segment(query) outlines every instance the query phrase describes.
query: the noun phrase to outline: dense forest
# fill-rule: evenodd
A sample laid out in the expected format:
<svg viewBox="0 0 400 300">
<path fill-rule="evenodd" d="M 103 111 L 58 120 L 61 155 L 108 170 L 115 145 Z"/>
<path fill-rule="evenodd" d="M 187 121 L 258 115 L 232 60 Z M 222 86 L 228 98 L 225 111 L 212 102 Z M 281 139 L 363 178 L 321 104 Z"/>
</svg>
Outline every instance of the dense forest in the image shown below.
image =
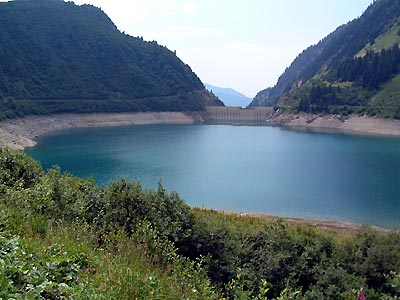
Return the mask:
<svg viewBox="0 0 400 300">
<path fill-rule="evenodd" d="M 177 193 L 168 193 L 160 183 L 157 190 L 143 190 L 140 184 L 121 179 L 104 188 L 96 185 L 92 179 L 81 179 L 63 173 L 56 167 L 44 172 L 39 164 L 23 153 L 0 148 L 0 298 L 6 299 L 255 299 L 397 299 L 400 295 L 400 237 L 398 232 L 378 233 L 367 227 L 355 232 L 332 232 L 305 225 L 287 225 L 283 219 L 275 221 L 259 217 L 232 215 L 188 207 Z"/>
<path fill-rule="evenodd" d="M 207 92 L 199 79 L 192 71 L 189 66 L 185 64 L 171 51 L 153 41 L 148 43 L 139 37 L 133 37 L 120 32 L 104 12 L 97 8 L 89 5 L 78 6 L 70 2 L 59 0 L 18 0 L 0 4 L 0 118 L 24 115 L 69 112 L 89 112 L 167 110 L 201 110 L 206 103 L 221 104 Z"/>
<path fill-rule="evenodd" d="M 349 58 L 345 59 L 334 68 L 332 68 L 331 72 L 336 73 L 335 75 L 337 81 L 347 82 L 353 82 L 369 90 L 376 90 L 384 83 L 391 79 L 395 75 L 399 73 L 400 55 L 400 50 L 398 44 L 396 44 L 388 49 L 384 49 L 380 52 L 376 53 L 372 51 L 368 51 L 364 56 L 353 58 Z"/>
<path fill-rule="evenodd" d="M 317 44 L 310 47 L 301 53 L 285 71 L 278 80 L 276 85 L 258 93 L 250 106 L 271 106 L 276 105 L 285 110 L 292 112 L 300 111 L 311 112 L 345 113 L 355 113 L 373 115 L 391 118 L 400 118 L 400 93 L 392 87 L 399 79 L 399 69 L 400 59 L 398 45 L 400 41 L 400 2 L 396 0 L 377 0 L 372 3 L 360 17 L 340 27 Z M 324 90 L 319 94 L 318 89 Z M 328 90 L 324 91 L 325 86 Z"/>
</svg>

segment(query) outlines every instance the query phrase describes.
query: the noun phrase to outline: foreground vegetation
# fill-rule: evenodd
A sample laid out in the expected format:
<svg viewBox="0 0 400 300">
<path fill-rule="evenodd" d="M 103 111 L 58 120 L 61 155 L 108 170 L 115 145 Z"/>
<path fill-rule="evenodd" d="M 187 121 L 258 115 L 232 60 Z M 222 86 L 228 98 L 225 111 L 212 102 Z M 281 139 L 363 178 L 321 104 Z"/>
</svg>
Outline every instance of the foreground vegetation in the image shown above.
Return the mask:
<svg viewBox="0 0 400 300">
<path fill-rule="evenodd" d="M 160 183 L 158 190 L 143 190 L 140 184 L 122 179 L 105 188 L 97 186 L 91 179 L 82 179 L 61 173 L 57 167 L 45 172 L 38 164 L 21 152 L 12 152 L 6 149 L 0 149 L 0 299 L 366 299 L 398 299 L 400 295 L 400 240 L 397 232 L 385 235 L 375 233 L 366 227 L 356 234 L 342 234 L 323 231 L 307 226 L 289 226 L 282 221 L 274 222 L 259 218 L 230 215 L 188 207 L 176 193 L 167 193 Z"/>
</svg>

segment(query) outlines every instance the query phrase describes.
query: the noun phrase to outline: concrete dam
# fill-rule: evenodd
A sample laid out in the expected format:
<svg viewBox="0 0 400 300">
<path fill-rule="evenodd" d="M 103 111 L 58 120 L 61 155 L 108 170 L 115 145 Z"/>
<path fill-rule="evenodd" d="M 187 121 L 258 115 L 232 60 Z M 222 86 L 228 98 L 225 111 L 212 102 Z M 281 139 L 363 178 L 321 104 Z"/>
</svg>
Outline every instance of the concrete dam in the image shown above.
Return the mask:
<svg viewBox="0 0 400 300">
<path fill-rule="evenodd" d="M 267 118 L 271 117 L 275 112 L 273 108 L 269 107 L 245 108 L 235 107 L 208 106 L 206 109 L 208 117 L 207 123 L 214 124 L 223 124 L 246 125 L 265 125 Z"/>
</svg>

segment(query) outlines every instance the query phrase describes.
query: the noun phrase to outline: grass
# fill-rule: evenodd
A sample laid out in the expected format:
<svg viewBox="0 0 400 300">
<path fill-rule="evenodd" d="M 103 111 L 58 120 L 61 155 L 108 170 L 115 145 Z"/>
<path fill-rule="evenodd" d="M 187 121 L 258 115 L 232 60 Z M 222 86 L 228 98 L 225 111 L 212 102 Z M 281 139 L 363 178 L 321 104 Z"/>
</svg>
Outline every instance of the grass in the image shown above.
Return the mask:
<svg viewBox="0 0 400 300">
<path fill-rule="evenodd" d="M 299 231 L 306 231 L 310 230 L 321 235 L 328 235 L 333 238 L 337 242 L 347 241 L 352 239 L 364 229 L 363 226 L 359 225 L 349 226 L 345 229 L 338 223 L 321 220 L 316 220 L 315 222 L 305 219 L 296 219 L 284 218 L 255 214 L 243 215 L 235 213 L 224 212 L 208 209 L 193 208 L 192 211 L 194 213 L 197 222 L 202 221 L 207 223 L 209 227 L 225 227 L 232 235 L 241 236 L 251 233 L 256 233 L 262 231 L 264 227 L 271 223 L 280 222 L 288 225 L 288 229 L 294 232 Z M 385 230 L 376 230 L 376 234 L 386 234 L 389 232 Z"/>
<path fill-rule="evenodd" d="M 371 106 L 379 108 L 384 116 L 391 117 L 400 118 L 400 75 L 396 75 L 392 80 L 385 84 L 381 91 L 374 96 L 371 101 Z"/>
<path fill-rule="evenodd" d="M 19 243 L 24 252 L 33 257 L 35 261 L 44 262 L 52 261 L 53 256 L 62 257 L 67 261 L 75 262 L 79 258 L 79 269 L 76 275 L 76 281 L 69 293 L 61 294 L 61 299 L 181 299 L 224 299 L 213 292 L 206 295 L 202 292 L 197 290 L 179 275 L 172 273 L 170 265 L 162 263 L 157 255 L 148 255 L 146 246 L 137 242 L 134 236 L 130 238 L 121 232 L 109 235 L 100 248 L 98 244 L 97 235 L 87 226 L 79 224 L 54 223 L 47 218 L 39 214 L 21 210 L 0 202 L 0 235 L 20 236 Z M 251 233 L 261 232 L 265 226 L 271 223 L 272 219 L 268 216 L 254 217 L 195 208 L 193 212 L 197 221 L 207 222 L 209 227 L 215 228 L 222 226 L 228 230 L 231 235 L 240 236 Z M 291 227 L 292 233 L 312 231 L 316 233 L 315 229 L 308 225 L 296 225 Z M 335 235 L 338 242 L 348 240 L 349 236 Z M 319 230 L 319 235 L 328 234 L 325 230 Z M 330 237 L 336 234 L 329 233 Z M 215 297 L 211 298 L 212 293 Z"/>
<path fill-rule="evenodd" d="M 356 57 L 360 57 L 364 56 L 367 52 L 368 51 L 380 52 L 381 50 L 386 49 L 393 46 L 395 43 L 400 44 L 400 37 L 398 33 L 400 29 L 400 25 L 398 25 L 398 21 L 396 21 L 386 32 L 377 37 L 372 45 L 369 43 L 358 53 L 354 56 Z"/>
<path fill-rule="evenodd" d="M 67 261 L 75 261 L 78 257 L 81 261 L 75 285 L 70 284 L 71 290 L 67 293 L 59 293 L 60 299 L 172 299 L 211 299 L 171 274 L 169 267 L 161 264 L 157 256 L 147 256 L 145 247 L 136 242 L 134 238 L 128 238 L 124 233 L 119 233 L 112 236 L 99 248 L 96 236 L 88 227 L 77 224 L 54 224 L 49 220 L 38 214 L 33 215 L 28 212 L 0 204 L 0 237 L 10 240 L 14 237 L 18 237 L 18 246 L 27 254 L 24 258 L 31 257 L 41 265 L 45 265 L 57 258 L 63 257 Z M 20 299 L 31 299 L 32 294 L 23 288 L 14 287 L 19 291 Z M 50 270 L 38 268 L 40 272 L 47 273 Z M 52 290 L 54 294 L 58 293 L 58 286 Z M 40 279 L 37 286 L 41 285 L 45 281 Z M 48 299 L 39 297 L 34 299 Z"/>
</svg>

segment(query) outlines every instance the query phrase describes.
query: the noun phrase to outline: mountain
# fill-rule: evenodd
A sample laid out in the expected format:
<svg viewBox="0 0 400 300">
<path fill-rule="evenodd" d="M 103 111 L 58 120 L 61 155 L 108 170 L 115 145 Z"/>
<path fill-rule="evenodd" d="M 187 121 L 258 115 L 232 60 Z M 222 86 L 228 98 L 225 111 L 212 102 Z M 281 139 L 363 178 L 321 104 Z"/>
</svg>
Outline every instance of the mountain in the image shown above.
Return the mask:
<svg viewBox="0 0 400 300">
<path fill-rule="evenodd" d="M 249 107 L 264 106 L 279 106 L 283 111 L 296 112 L 301 111 L 315 113 L 321 113 L 347 114 L 354 113 L 372 115 L 390 118 L 400 118 L 400 92 L 398 88 L 400 81 L 400 52 L 398 44 L 400 43 L 400 0 L 377 0 L 372 3 L 360 17 L 338 28 L 318 43 L 304 50 L 283 73 L 274 87 L 266 89 L 258 93 Z"/>
<path fill-rule="evenodd" d="M 226 106 L 239 107 L 244 107 L 248 106 L 252 99 L 231 88 L 224 88 L 215 86 L 205 83 L 205 87 L 219 98 Z"/>
<path fill-rule="evenodd" d="M 0 2 L 0 118 L 34 114 L 70 112 L 97 112 L 181 110 L 202 110 L 205 104 L 223 105 L 207 91 L 199 78 L 175 54 L 154 41 L 146 42 L 142 38 L 130 36 L 120 32 L 104 12 L 100 9 L 90 5 L 77 6 L 72 2 L 65 2 L 61 0 L 17 0 L 10 2 Z"/>
</svg>

